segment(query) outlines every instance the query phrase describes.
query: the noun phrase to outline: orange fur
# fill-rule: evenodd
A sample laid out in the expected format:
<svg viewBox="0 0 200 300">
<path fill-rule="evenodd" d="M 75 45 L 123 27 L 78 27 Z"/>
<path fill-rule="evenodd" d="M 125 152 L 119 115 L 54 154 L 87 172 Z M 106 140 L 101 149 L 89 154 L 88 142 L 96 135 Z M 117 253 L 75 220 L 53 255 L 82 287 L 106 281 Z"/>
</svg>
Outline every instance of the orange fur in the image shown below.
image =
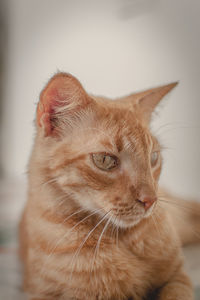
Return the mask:
<svg viewBox="0 0 200 300">
<path fill-rule="evenodd" d="M 37 134 L 29 165 L 29 188 L 27 205 L 20 225 L 21 254 L 24 261 L 24 285 L 31 299 L 102 300 L 119 300 L 131 298 L 135 300 L 150 299 L 152 292 L 157 300 L 193 300 L 191 283 L 184 271 L 180 236 L 184 242 L 183 229 L 174 225 L 171 215 L 158 197 L 158 181 L 161 170 L 162 161 L 160 153 L 155 166 L 150 165 L 152 151 L 162 152 L 158 142 L 150 132 L 148 126 L 152 111 L 163 96 L 173 88 L 175 84 L 169 85 L 112 101 L 108 99 L 90 96 L 84 90 L 79 81 L 69 74 L 59 73 L 52 78 L 42 93 L 37 111 Z M 104 153 L 118 158 L 119 164 L 113 169 L 105 171 L 95 166 L 91 158 L 92 153 Z M 157 199 L 147 210 L 144 205 L 148 199 Z M 188 236 L 185 241 L 190 242 L 188 230 Z"/>
</svg>

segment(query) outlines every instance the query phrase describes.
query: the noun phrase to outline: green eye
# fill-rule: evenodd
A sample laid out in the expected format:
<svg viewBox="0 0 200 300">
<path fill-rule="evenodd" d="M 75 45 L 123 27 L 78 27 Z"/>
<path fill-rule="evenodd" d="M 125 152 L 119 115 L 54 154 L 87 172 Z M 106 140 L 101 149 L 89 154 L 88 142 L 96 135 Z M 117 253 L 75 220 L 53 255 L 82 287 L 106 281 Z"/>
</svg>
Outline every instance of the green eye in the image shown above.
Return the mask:
<svg viewBox="0 0 200 300">
<path fill-rule="evenodd" d="M 102 170 L 106 170 L 105 171 L 113 169 L 117 167 L 119 163 L 119 159 L 115 156 L 109 154 L 103 153 L 96 153 L 92 154 L 92 159 L 95 166 Z"/>
<path fill-rule="evenodd" d="M 157 164 L 159 156 L 159 154 L 156 150 L 155 152 L 152 152 L 151 157 L 151 166 L 153 167 Z"/>
</svg>

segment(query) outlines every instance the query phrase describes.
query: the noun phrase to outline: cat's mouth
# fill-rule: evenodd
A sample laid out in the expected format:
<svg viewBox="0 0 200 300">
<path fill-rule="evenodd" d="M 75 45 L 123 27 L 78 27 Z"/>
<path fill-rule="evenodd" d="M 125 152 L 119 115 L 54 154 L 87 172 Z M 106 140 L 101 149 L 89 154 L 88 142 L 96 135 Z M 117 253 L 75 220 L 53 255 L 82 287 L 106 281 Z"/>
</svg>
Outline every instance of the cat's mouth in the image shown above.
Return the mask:
<svg viewBox="0 0 200 300">
<path fill-rule="evenodd" d="M 119 227 L 124 228 L 132 227 L 136 225 L 142 221 L 142 220 L 147 218 L 151 216 L 156 205 L 156 202 L 154 202 L 149 208 L 145 210 L 143 207 L 137 207 L 137 209 L 128 211 L 121 211 L 120 213 L 120 210 L 116 208 L 114 208 L 111 212 L 113 216 L 111 219 L 111 222 L 115 225 Z"/>
</svg>

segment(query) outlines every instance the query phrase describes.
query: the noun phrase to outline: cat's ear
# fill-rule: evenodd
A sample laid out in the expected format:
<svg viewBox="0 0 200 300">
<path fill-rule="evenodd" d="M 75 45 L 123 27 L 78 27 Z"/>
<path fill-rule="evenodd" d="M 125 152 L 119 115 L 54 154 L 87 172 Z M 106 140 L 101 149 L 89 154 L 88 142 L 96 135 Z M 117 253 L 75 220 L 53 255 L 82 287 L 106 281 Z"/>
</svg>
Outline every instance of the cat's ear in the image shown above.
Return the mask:
<svg viewBox="0 0 200 300">
<path fill-rule="evenodd" d="M 152 113 L 163 97 L 171 91 L 178 83 L 179 82 L 175 82 L 166 85 L 151 89 L 141 92 L 131 95 L 125 98 L 124 100 L 135 107 L 142 115 L 142 117 L 146 123 L 150 123 Z"/>
<path fill-rule="evenodd" d="M 92 101 L 80 83 L 76 78 L 69 74 L 65 73 L 59 73 L 52 77 L 46 86 L 43 90 L 40 95 L 40 100 L 37 107 L 37 124 L 43 131 L 45 136 L 54 136 L 58 133 L 61 120 L 69 118 L 70 119 L 74 114 L 78 112 L 85 107 Z"/>
</svg>

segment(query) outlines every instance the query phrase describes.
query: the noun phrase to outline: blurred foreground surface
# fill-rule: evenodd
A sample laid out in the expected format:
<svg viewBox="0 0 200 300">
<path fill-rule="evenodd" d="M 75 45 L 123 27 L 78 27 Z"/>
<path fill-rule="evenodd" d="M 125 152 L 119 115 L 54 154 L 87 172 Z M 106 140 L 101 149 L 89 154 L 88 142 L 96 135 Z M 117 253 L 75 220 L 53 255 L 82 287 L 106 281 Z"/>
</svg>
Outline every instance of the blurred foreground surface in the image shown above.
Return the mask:
<svg viewBox="0 0 200 300">
<path fill-rule="evenodd" d="M 26 184 L 23 182 L 0 181 L 0 300 L 22 300 L 26 299 L 21 288 L 21 268 L 17 253 L 18 222 L 26 199 Z M 184 251 L 186 258 L 186 262 L 185 262 L 187 271 L 191 278 L 195 288 L 196 300 L 200 300 L 200 245 L 196 246 L 191 246 L 184 249 Z"/>
</svg>

